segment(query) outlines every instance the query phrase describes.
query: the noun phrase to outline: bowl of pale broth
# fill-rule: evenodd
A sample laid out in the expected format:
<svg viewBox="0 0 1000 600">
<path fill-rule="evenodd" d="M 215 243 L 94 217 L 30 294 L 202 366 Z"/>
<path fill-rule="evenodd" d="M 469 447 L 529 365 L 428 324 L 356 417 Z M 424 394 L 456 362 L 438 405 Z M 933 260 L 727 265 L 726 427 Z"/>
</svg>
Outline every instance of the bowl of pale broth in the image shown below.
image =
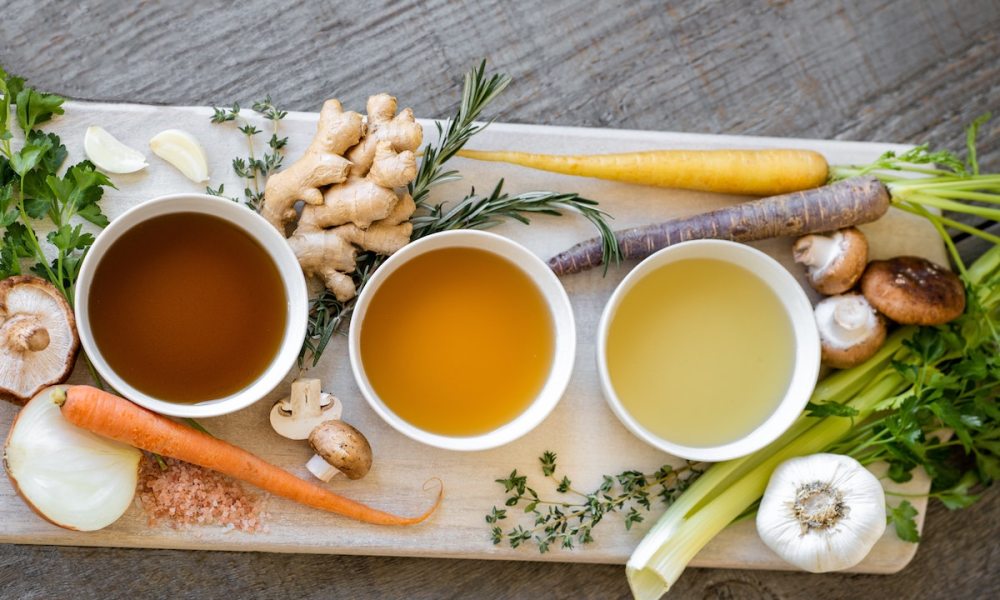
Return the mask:
<svg viewBox="0 0 1000 600">
<path fill-rule="evenodd" d="M 666 248 L 645 259 L 618 286 L 604 309 L 599 325 L 597 349 L 599 375 L 606 400 L 617 417 L 633 434 L 665 452 L 691 460 L 718 461 L 744 456 L 772 442 L 794 422 L 807 403 L 817 379 L 820 363 L 820 342 L 809 298 L 793 276 L 776 260 L 749 246 L 726 241 L 698 240 Z"/>
<path fill-rule="evenodd" d="M 356 301 L 349 332 L 350 361 L 355 379 L 372 409 L 394 429 L 413 439 L 435 447 L 456 450 L 483 450 L 511 442 L 537 426 L 557 404 L 569 381 L 575 357 L 575 328 L 570 300 L 560 282 L 543 261 L 526 248 L 506 238 L 487 232 L 464 230 L 434 234 L 411 243 L 393 255 L 372 275 Z"/>
</svg>

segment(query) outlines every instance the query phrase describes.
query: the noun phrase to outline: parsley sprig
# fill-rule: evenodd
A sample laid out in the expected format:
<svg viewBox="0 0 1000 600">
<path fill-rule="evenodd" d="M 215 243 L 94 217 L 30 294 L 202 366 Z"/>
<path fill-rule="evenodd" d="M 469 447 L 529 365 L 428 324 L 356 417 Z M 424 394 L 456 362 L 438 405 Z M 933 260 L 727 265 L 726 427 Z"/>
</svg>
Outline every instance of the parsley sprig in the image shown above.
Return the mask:
<svg viewBox="0 0 1000 600">
<path fill-rule="evenodd" d="M 582 492 L 574 488 L 568 476 L 557 477 L 557 454 L 547 450 L 539 459 L 542 475 L 549 480 L 560 497 L 553 499 L 543 499 L 528 481 L 528 477 L 513 470 L 507 477 L 496 480 L 508 495 L 502 508 L 494 506 L 484 519 L 491 528 L 491 537 L 494 544 L 506 542 L 513 549 L 529 543 L 536 545 L 540 553 L 546 553 L 553 545 L 566 549 L 593 542 L 593 528 L 613 512 L 622 514 L 622 522 L 626 530 L 645 519 L 644 512 L 652 511 L 654 498 L 668 506 L 694 482 L 704 469 L 705 465 L 691 462 L 679 467 L 664 465 L 650 475 L 634 470 L 624 471 L 614 476 L 605 475 L 597 489 L 591 492 Z M 530 525 L 516 524 L 505 530 L 502 522 L 516 517 L 508 512 L 515 508 L 531 521 Z"/>
<path fill-rule="evenodd" d="M 105 187 L 114 187 L 110 180 L 87 160 L 72 165 L 62 175 L 58 174 L 69 153 L 57 135 L 40 131 L 36 127 L 63 113 L 63 98 L 26 87 L 23 79 L 9 75 L 0 67 L 0 211 L 0 226 L 3 230 L 3 242 L 0 251 L 0 278 L 24 273 L 26 261 L 31 272 L 51 282 L 72 305 L 76 281 L 83 258 L 95 239 L 93 234 L 84 230 L 83 220 L 103 228 L 108 222 L 99 205 Z M 43 239 L 35 229 L 38 220 L 46 220 L 53 228 Z M 14 149 L 14 124 L 19 128 L 23 143 L 19 149 Z M 48 260 L 44 240 L 52 249 L 53 258 Z"/>
</svg>

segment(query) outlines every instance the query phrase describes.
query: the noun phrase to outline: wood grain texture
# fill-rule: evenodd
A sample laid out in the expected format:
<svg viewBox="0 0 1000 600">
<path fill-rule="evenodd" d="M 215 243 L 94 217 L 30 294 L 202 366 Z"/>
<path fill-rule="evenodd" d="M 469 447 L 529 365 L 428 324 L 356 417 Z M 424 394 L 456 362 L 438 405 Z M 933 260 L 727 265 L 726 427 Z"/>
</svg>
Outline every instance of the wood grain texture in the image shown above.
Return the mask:
<svg viewBox="0 0 1000 600">
<path fill-rule="evenodd" d="M 454 108 L 460 73 L 482 56 L 515 77 L 515 85 L 497 104 L 501 119 L 515 122 L 908 142 L 928 141 L 957 148 L 962 144 L 961 125 L 985 110 L 995 109 L 1000 83 L 1000 5 L 990 0 L 740 2 L 641 2 L 535 3 L 416 1 L 376 4 L 246 1 L 228 10 L 197 1 L 66 3 L 55 0 L 5 1 L 0 26 L 0 63 L 45 88 L 78 98 L 180 104 L 201 104 L 251 99 L 268 92 L 289 108 L 313 110 L 323 98 L 336 94 L 354 105 L 375 90 L 390 89 L 423 116 L 445 116 Z M 606 598 L 627 596 L 621 567 L 582 565 L 4 546 L 0 550 L 0 589 L 5 597 L 217 597 Z M 895 577 L 690 570 L 681 581 L 674 598 L 972 598 L 1000 596 L 998 529 L 1000 502 L 994 489 L 975 507 L 956 513 L 932 507 L 924 543 L 911 566 Z M 993 124 L 984 133 L 983 164 L 994 170 L 1000 168 L 1000 126 Z M 971 242 L 962 248 L 971 257 L 979 247 Z"/>
</svg>

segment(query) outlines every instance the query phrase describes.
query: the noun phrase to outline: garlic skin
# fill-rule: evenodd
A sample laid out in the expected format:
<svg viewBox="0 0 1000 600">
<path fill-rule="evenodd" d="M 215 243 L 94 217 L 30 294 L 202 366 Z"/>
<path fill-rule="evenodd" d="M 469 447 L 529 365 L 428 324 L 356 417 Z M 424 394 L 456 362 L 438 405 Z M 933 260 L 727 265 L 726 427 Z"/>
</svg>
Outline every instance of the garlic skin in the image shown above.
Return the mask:
<svg viewBox="0 0 1000 600">
<path fill-rule="evenodd" d="M 102 437 L 73 425 L 64 419 L 51 394 L 61 387 L 57 386 L 44 389 L 25 405 L 13 423 L 4 450 L 4 464 L 10 479 L 18 493 L 35 512 L 55 525 L 77 531 L 93 531 L 110 525 L 123 515 L 132 504 L 138 480 L 138 466 L 142 453 L 133 447 Z"/>
<path fill-rule="evenodd" d="M 772 475 L 758 509 L 756 521 L 758 534 L 767 546 L 787 562 L 804 570 L 815 573 L 834 571 L 850 568 L 862 561 L 887 528 L 884 490 L 878 479 L 853 458 L 835 454 L 815 454 L 788 460 L 777 467 Z"/>
<path fill-rule="evenodd" d="M 151 150 L 158 156 L 174 166 L 183 174 L 192 181 L 198 183 L 206 182 L 209 178 L 207 160 L 205 152 L 198 140 L 188 132 L 178 129 L 169 129 L 161 132 L 152 138 L 149 143 Z"/>
<path fill-rule="evenodd" d="M 124 144 L 103 128 L 98 126 L 91 126 L 86 130 L 84 138 L 84 150 L 87 157 L 98 168 L 108 173 L 117 174 L 125 174 L 138 171 L 148 166 L 144 154 Z"/>
</svg>

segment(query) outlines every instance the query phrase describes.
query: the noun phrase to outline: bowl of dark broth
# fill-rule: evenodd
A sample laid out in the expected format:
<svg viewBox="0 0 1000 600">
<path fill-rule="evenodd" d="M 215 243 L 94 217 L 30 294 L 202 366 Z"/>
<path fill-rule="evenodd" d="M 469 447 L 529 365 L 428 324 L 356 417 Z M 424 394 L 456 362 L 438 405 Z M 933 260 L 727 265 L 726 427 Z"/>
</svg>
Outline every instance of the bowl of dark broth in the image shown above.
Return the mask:
<svg viewBox="0 0 1000 600">
<path fill-rule="evenodd" d="M 307 310 L 306 285 L 295 256 L 279 233 L 256 213 L 224 199 L 196 194 L 161 197 L 141 204 L 117 218 L 99 235 L 82 266 L 74 302 L 81 341 L 96 370 L 111 386 L 136 403 L 166 415 L 198 417 L 221 415 L 247 406 L 270 392 L 293 366 L 305 333 Z"/>
</svg>

